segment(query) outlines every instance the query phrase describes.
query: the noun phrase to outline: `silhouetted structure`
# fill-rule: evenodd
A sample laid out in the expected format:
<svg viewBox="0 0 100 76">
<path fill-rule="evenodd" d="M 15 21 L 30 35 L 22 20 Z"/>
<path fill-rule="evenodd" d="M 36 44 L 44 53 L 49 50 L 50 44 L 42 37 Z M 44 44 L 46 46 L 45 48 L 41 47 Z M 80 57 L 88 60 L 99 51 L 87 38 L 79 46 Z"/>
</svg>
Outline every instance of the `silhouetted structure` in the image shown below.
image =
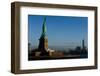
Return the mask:
<svg viewBox="0 0 100 76">
<path fill-rule="evenodd" d="M 84 42 L 84 38 L 82 41 L 82 48 L 85 48 Z"/>
<path fill-rule="evenodd" d="M 48 53 L 47 52 L 48 46 L 48 40 L 46 34 L 46 18 L 44 18 L 44 20 L 42 28 L 42 32 L 41 36 L 39 40 L 39 44 L 38 49 L 44 54 Z"/>
<path fill-rule="evenodd" d="M 84 40 L 82 40 L 82 48 L 81 57 L 88 57 L 88 52 L 86 46 L 85 48 Z"/>
<path fill-rule="evenodd" d="M 28 52 L 32 51 L 31 50 L 30 46 L 32 45 L 29 43 L 28 44 Z"/>
</svg>

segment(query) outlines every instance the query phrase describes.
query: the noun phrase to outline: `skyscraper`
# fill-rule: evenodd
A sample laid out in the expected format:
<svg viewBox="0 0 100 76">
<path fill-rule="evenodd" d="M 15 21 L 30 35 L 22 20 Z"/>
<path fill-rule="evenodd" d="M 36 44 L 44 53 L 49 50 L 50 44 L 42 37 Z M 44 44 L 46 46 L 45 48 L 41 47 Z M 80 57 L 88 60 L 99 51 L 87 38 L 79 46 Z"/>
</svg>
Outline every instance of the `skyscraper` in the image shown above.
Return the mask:
<svg viewBox="0 0 100 76">
<path fill-rule="evenodd" d="M 84 38 L 82 41 L 82 47 L 84 50 L 85 47 L 84 42 Z"/>
</svg>

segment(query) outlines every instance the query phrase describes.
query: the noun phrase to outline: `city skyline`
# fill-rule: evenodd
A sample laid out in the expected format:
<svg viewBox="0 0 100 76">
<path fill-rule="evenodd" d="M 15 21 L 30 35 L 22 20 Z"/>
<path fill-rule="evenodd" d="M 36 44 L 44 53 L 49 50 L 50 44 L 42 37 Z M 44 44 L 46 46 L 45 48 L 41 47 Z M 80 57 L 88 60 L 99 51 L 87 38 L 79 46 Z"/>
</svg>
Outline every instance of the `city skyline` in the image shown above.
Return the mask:
<svg viewBox="0 0 100 76">
<path fill-rule="evenodd" d="M 84 39 L 85 41 L 85 46 L 87 46 L 87 37 L 88 27 L 87 29 L 88 23 L 88 18 L 86 17 L 79 17 L 63 16 L 50 16 L 34 15 L 29 15 L 28 18 L 28 40 L 32 47 L 38 46 L 39 40 L 41 33 L 42 30 L 41 29 L 43 22 L 43 18 L 46 17 L 46 22 L 47 32 L 47 36 L 49 41 L 48 43 L 49 47 L 53 46 L 57 46 L 60 47 L 58 46 L 68 47 L 72 48 L 77 46 L 81 46 L 82 42 L 80 41 Z"/>
</svg>

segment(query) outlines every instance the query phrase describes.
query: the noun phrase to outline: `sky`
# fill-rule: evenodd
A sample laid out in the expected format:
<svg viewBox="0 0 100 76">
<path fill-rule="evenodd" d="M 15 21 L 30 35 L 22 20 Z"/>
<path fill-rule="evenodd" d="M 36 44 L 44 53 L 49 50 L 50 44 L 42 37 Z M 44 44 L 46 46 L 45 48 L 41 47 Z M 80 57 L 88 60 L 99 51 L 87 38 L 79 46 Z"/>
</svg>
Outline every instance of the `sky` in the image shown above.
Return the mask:
<svg viewBox="0 0 100 76">
<path fill-rule="evenodd" d="M 44 17 L 46 17 L 46 25 L 47 31 L 48 43 L 49 47 L 54 46 L 52 47 L 57 47 L 61 46 L 69 48 L 72 48 L 78 46 L 82 46 L 82 41 L 84 38 L 85 42 L 85 46 L 87 46 L 88 37 L 87 39 L 88 31 L 88 17 L 82 17 L 66 16 L 49 16 L 45 15 L 47 16 L 39 15 L 28 15 L 28 42 L 31 44 L 31 48 L 32 47 L 38 46 L 39 42 L 39 38 L 40 38 L 42 32 L 42 28 Z"/>
</svg>

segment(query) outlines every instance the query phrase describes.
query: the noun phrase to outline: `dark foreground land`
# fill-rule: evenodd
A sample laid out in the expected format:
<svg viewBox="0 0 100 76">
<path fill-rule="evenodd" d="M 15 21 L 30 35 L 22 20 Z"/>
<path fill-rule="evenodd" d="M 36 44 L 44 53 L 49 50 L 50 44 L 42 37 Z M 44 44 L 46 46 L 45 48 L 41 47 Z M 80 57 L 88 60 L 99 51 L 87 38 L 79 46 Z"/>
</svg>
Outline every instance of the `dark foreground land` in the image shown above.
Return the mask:
<svg viewBox="0 0 100 76">
<path fill-rule="evenodd" d="M 62 59 L 78 59 L 82 58 L 80 59 L 87 58 L 88 58 L 87 54 L 82 55 L 84 56 L 78 55 L 70 55 L 61 57 L 59 56 L 56 57 L 52 56 L 44 56 L 34 57 L 36 56 L 31 57 L 31 55 L 28 59 L 29 61 L 36 60 L 49 60 Z"/>
</svg>

